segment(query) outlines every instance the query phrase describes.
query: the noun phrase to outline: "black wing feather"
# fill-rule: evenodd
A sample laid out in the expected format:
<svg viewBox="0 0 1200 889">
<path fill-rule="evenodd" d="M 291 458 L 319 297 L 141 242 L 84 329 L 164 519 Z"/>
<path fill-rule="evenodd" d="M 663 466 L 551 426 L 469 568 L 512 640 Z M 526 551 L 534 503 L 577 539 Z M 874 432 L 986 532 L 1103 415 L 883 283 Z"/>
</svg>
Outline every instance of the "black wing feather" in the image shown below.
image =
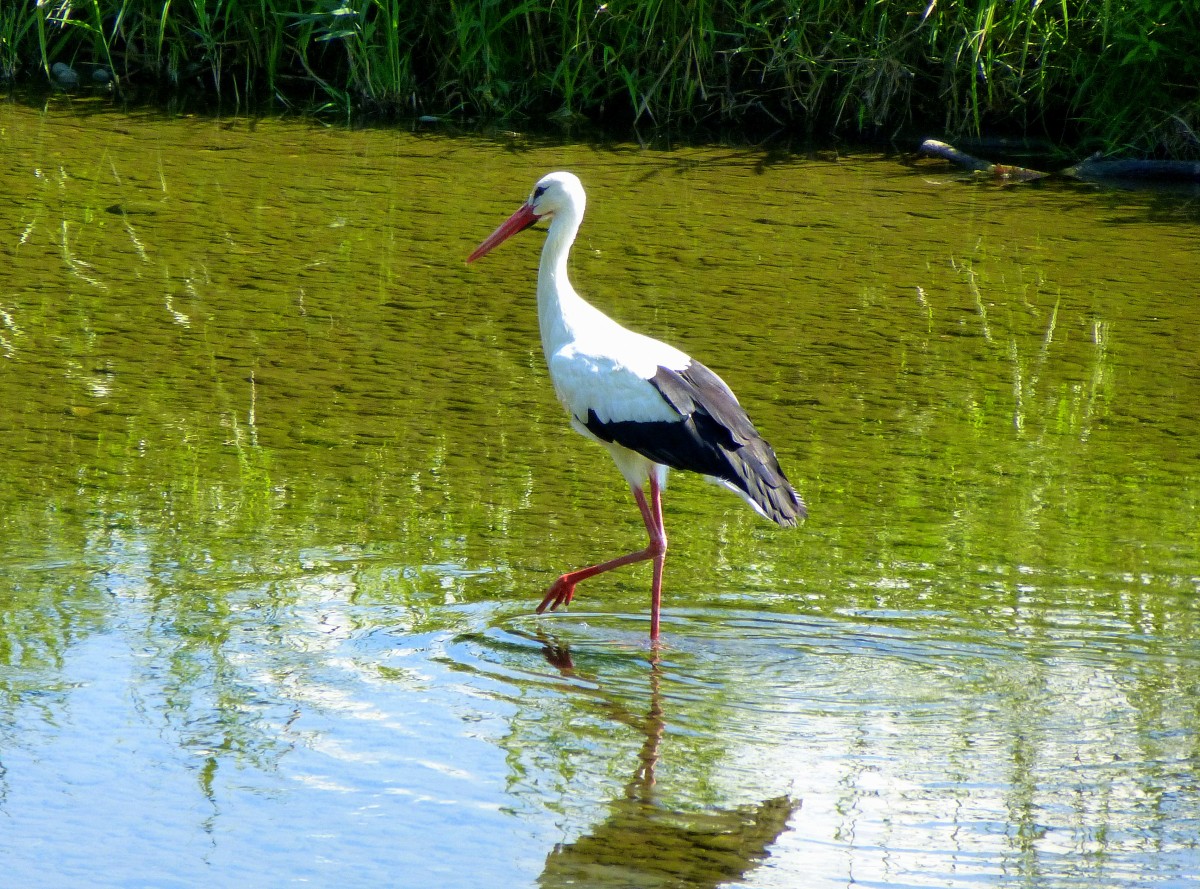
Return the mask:
<svg viewBox="0 0 1200 889">
<path fill-rule="evenodd" d="M 648 422 L 628 421 L 603 422 L 590 409 L 584 425 L 597 437 L 633 450 L 653 461 L 677 469 L 692 471 L 723 480 L 740 489 L 774 521 L 789 527 L 807 514 L 805 506 L 784 475 L 771 447 L 758 433 L 729 387 L 708 368 L 694 360 L 685 370 L 677 371 L 661 366 L 649 381 L 680 416 L 680 420 Z"/>
</svg>

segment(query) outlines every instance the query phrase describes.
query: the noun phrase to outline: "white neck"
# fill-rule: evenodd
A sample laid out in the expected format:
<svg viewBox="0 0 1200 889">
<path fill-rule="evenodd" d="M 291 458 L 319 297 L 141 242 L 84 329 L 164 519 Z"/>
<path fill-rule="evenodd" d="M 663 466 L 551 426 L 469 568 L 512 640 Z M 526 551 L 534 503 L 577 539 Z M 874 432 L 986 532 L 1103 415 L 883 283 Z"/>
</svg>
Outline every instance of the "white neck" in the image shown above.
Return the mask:
<svg viewBox="0 0 1200 889">
<path fill-rule="evenodd" d="M 567 263 L 570 250 L 582 220 L 582 215 L 572 204 L 554 213 L 541 255 L 537 290 L 539 323 L 543 348 L 547 358 L 560 347 L 574 338 L 576 330 L 590 321 L 594 323 L 597 315 L 603 316 L 576 293 L 568 278 Z"/>
<path fill-rule="evenodd" d="M 537 290 L 539 324 L 543 350 L 560 397 L 578 417 L 586 417 L 586 410 L 577 403 L 579 393 L 563 390 L 579 384 L 557 379 L 556 368 L 561 371 L 564 362 L 579 368 L 591 361 L 614 368 L 618 367 L 649 380 L 660 366 L 681 370 L 689 366 L 692 360 L 678 349 L 628 330 L 583 299 L 574 289 L 568 277 L 568 257 L 582 220 L 585 199 L 581 191 L 574 199 L 565 201 L 554 210 L 541 255 Z M 587 356 L 582 364 L 576 363 L 580 356 Z"/>
</svg>

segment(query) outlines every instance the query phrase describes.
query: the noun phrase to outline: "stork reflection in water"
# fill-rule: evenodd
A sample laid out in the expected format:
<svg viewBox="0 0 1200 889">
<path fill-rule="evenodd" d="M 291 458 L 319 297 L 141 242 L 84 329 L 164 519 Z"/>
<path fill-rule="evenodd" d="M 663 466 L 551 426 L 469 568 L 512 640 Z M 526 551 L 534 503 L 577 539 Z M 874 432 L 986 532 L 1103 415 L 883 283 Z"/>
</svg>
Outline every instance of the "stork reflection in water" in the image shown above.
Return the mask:
<svg viewBox="0 0 1200 889">
<path fill-rule="evenodd" d="M 548 855 L 538 885 L 544 889 L 584 886 L 686 886 L 705 889 L 741 880 L 769 857 L 769 849 L 787 829 L 788 822 L 801 804 L 787 795 L 729 809 L 705 807 L 703 811 L 680 811 L 661 804 L 655 775 L 668 722 L 662 691 L 663 675 L 658 652 L 653 653 L 649 675 L 649 704 L 643 716 L 604 692 L 604 686 L 577 668 L 568 644 L 539 633 L 544 659 L 572 681 L 585 679 L 608 704 L 612 718 L 641 732 L 645 737 L 622 796 L 607 804 L 607 817 L 570 842 L 558 844 Z"/>
</svg>

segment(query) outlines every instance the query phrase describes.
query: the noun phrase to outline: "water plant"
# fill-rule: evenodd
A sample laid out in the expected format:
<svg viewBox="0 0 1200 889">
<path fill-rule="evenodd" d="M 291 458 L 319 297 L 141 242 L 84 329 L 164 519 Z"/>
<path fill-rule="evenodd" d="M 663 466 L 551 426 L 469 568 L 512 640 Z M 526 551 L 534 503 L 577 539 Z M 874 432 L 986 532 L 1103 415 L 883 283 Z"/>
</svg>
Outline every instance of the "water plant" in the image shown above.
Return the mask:
<svg viewBox="0 0 1200 889">
<path fill-rule="evenodd" d="M 350 113 L 458 115 L 489 118 L 582 117 L 607 125 L 681 129 L 735 127 L 889 137 L 913 127 L 939 134 L 1021 133 L 1078 145 L 1185 156 L 1200 154 L 1200 57 L 1194 51 L 1200 8 L 1183 0 L 969 0 L 960 3 L 808 0 L 515 0 L 453 0 L 435 5 L 396 0 L 24 0 L 0 8 L 0 80 L 46 82 L 55 63 L 114 73 L 116 88 L 205 95 L 241 108 L 273 103 Z"/>
</svg>

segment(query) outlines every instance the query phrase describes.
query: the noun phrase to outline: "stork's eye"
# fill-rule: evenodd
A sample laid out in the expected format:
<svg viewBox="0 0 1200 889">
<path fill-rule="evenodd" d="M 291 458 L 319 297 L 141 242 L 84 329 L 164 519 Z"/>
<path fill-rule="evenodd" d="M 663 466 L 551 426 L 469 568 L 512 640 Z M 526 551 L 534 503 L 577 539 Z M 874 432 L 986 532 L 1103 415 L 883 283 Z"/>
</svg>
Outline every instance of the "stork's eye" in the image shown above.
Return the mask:
<svg viewBox="0 0 1200 889">
<path fill-rule="evenodd" d="M 535 200 L 540 197 L 544 194 L 546 190 L 546 186 L 537 186 L 533 193 L 533 197 Z"/>
</svg>

